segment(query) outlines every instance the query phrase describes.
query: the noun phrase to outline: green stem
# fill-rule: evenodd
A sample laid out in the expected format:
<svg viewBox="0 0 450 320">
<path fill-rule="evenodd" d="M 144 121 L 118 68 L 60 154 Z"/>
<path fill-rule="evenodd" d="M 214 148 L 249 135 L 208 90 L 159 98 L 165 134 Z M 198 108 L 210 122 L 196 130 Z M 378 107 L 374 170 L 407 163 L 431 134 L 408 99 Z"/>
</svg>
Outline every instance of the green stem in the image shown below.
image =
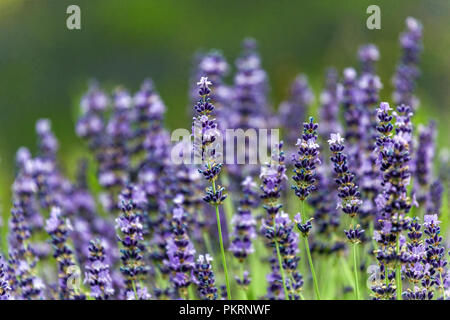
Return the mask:
<svg viewBox="0 0 450 320">
<path fill-rule="evenodd" d="M 285 277 L 284 270 L 282 264 L 282 260 L 279 248 L 279 245 L 277 240 L 275 240 L 275 243 L 278 260 L 280 271 L 282 278 L 283 285 L 285 296 L 285 300 L 290 300 L 289 297 L 288 290 L 287 290 Z"/>
<path fill-rule="evenodd" d="M 136 281 L 132 280 L 132 286 L 134 293 L 136 301 L 137 300 L 139 300 L 138 297 L 138 296 L 136 288 L 135 282 Z"/>
<path fill-rule="evenodd" d="M 355 296 L 356 300 L 359 300 L 359 288 L 358 273 L 357 254 L 357 243 L 354 243 L 353 246 L 353 258 L 354 268 L 355 292 Z"/>
<path fill-rule="evenodd" d="M 231 295 L 229 279 L 226 261 L 225 252 L 223 244 L 222 232 L 220 218 L 219 207 L 216 203 L 215 207 L 216 213 L 217 226 L 219 235 L 220 248 L 221 250 L 222 261 L 224 269 L 226 283 L 227 293 L 227 299 L 231 301 Z M 213 181 L 212 184 L 213 191 L 215 194 L 216 190 L 215 181 Z"/>
<path fill-rule="evenodd" d="M 313 278 L 314 286 L 314 290 L 316 295 L 316 299 L 321 300 L 320 295 L 317 278 L 316 274 L 311 255 L 310 250 L 308 238 L 307 236 L 304 236 L 304 240 L 305 248 L 307 255 L 311 273 Z M 307 219 L 304 208 L 304 199 L 302 202 L 302 210 L 301 214 L 303 223 L 306 223 Z"/>
</svg>

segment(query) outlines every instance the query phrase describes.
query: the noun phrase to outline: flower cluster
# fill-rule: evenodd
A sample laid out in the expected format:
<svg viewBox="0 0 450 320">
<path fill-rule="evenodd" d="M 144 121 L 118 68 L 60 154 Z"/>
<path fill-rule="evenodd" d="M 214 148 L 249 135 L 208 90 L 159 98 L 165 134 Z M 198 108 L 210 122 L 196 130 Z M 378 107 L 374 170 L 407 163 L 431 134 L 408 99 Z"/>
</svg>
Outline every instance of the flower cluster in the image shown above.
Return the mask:
<svg viewBox="0 0 450 320">
<path fill-rule="evenodd" d="M 91 289 L 90 295 L 97 300 L 106 300 L 110 298 L 114 294 L 114 290 L 112 286 L 112 280 L 110 274 L 110 268 L 108 264 L 106 264 L 105 249 L 104 245 L 100 239 L 95 239 L 90 242 L 89 247 L 89 251 L 90 255 L 89 260 L 90 264 L 86 268 L 86 281 L 89 285 Z"/>
<path fill-rule="evenodd" d="M 313 122 L 313 118 L 311 117 L 308 122 L 303 123 L 303 132 L 301 138 L 297 140 L 298 152 L 291 157 L 294 164 L 294 174 L 292 178 L 296 183 L 291 187 L 295 192 L 296 196 L 303 202 L 311 193 L 315 189 L 316 175 L 316 167 L 320 162 L 319 157 L 319 146 L 316 141 L 317 139 L 317 134 L 318 124 Z"/>
<path fill-rule="evenodd" d="M 75 286 L 77 285 L 70 282 L 70 278 L 77 274 L 78 270 L 79 270 L 75 263 L 73 252 L 67 243 L 72 226 L 69 220 L 65 220 L 62 216 L 61 208 L 56 207 L 52 207 L 49 220 L 48 218 L 46 221 L 45 229 L 50 236 L 54 252 L 53 255 L 58 264 L 58 284 L 61 299 L 85 299 L 84 295 L 78 292 L 80 290 Z"/>
<path fill-rule="evenodd" d="M 124 294 L 126 297 L 137 290 L 141 290 L 139 280 L 143 280 L 148 270 L 144 257 L 145 247 L 143 240 L 143 226 L 140 211 L 146 200 L 144 192 L 137 186 L 129 186 L 124 189 L 120 196 L 120 205 L 122 213 L 116 220 L 116 227 L 118 235 L 118 239 L 122 247 L 121 252 L 121 257 L 122 265 L 120 269 L 125 281 L 125 290 Z"/>
<path fill-rule="evenodd" d="M 257 194 L 255 190 L 257 185 L 250 176 L 247 176 L 241 184 L 242 188 L 242 199 L 240 199 L 237 213 L 233 217 L 232 224 L 235 226 L 231 235 L 232 239 L 229 249 L 238 260 L 242 263 L 254 250 L 252 243 L 252 241 L 256 236 L 255 227 L 256 229 L 256 221 L 252 215 L 252 208 L 255 206 Z"/>
<path fill-rule="evenodd" d="M 197 280 L 198 284 L 198 291 L 201 297 L 206 300 L 217 300 L 217 289 L 215 286 L 215 279 L 211 263 L 213 259 L 209 254 L 204 255 L 199 255 L 193 273 Z"/>
<path fill-rule="evenodd" d="M 415 82 L 419 75 L 419 70 L 417 64 L 418 64 L 420 55 L 422 51 L 422 26 L 420 22 L 412 17 L 408 17 L 406 20 L 406 24 L 407 30 L 400 35 L 400 44 L 403 50 L 403 54 L 401 60 L 398 65 L 396 73 L 393 79 L 395 90 L 393 94 L 393 99 L 396 105 L 404 104 L 410 106 L 414 111 L 419 103 L 417 99 L 413 94 L 415 87 Z"/>
<path fill-rule="evenodd" d="M 185 297 L 187 296 L 187 287 L 192 283 L 192 274 L 194 267 L 194 262 L 195 248 L 190 240 L 187 232 L 186 215 L 184 211 L 180 206 L 176 206 L 173 211 L 173 215 L 171 223 L 172 225 L 172 236 L 167 245 L 167 254 L 168 258 L 165 262 L 171 273 L 170 279 L 175 288 L 179 290 L 180 296 Z"/>
<path fill-rule="evenodd" d="M 303 119 L 315 96 L 304 75 L 295 77 L 288 97 L 275 113 L 268 98 L 268 79 L 253 39 L 245 39 L 243 52 L 237 60 L 233 84 L 227 84 L 228 65 L 223 55 L 215 50 L 199 56 L 193 76 L 194 114 L 191 138 L 172 145 L 171 136 L 164 125 L 166 107 L 151 80 L 145 80 L 136 93 L 119 86 L 109 95 L 94 82 L 81 100 L 81 113 L 76 126 L 76 134 L 85 140 L 92 155 L 77 159 L 78 167 L 72 179 L 58 159 L 58 142 L 48 119 L 39 119 L 36 124 L 38 142 L 35 154 L 23 146 L 17 151 L 8 226 L 0 218 L 0 228 L 9 230 L 0 252 L 0 300 L 62 299 L 131 300 L 166 299 L 272 299 L 348 298 L 351 291 L 357 300 L 371 296 L 376 299 L 448 299 L 450 295 L 450 277 L 445 237 L 448 227 L 445 193 L 449 186 L 449 155 L 442 151 L 438 170 L 434 171 L 437 128 L 432 122 L 416 131 L 414 86 L 418 73 L 417 63 L 421 47 L 422 27 L 418 21 L 407 18 L 407 31 L 400 38 L 403 54 L 394 79 L 394 110 L 385 102 L 378 102 L 382 83 L 375 70 L 380 54 L 375 44 L 359 47 L 359 69 L 345 68 L 342 81 L 334 69 L 328 69 L 318 111 L 321 127 L 311 118 Z M 277 142 L 275 130 L 270 133 L 272 153 L 269 162 L 259 166 L 240 163 L 239 153 L 234 154 L 238 164 L 223 164 L 222 157 L 224 129 L 271 129 L 281 127 L 286 144 Z M 293 170 L 293 192 L 286 191 L 287 167 Z M 286 165 L 284 148 L 295 153 Z M 258 153 L 268 150 L 258 138 Z M 359 285 L 370 280 L 369 290 Z M 235 262 L 227 266 L 227 257 Z M 298 126 L 303 126 L 299 140 Z"/>
<path fill-rule="evenodd" d="M 296 77 L 291 86 L 289 99 L 281 103 L 279 107 L 279 118 L 284 130 L 286 131 L 284 135 L 286 144 L 290 146 L 294 145 L 297 140 L 297 133 L 298 123 L 304 121 L 307 112 L 314 100 L 314 95 L 308 83 L 308 79 L 305 75 L 301 74 Z"/>
</svg>

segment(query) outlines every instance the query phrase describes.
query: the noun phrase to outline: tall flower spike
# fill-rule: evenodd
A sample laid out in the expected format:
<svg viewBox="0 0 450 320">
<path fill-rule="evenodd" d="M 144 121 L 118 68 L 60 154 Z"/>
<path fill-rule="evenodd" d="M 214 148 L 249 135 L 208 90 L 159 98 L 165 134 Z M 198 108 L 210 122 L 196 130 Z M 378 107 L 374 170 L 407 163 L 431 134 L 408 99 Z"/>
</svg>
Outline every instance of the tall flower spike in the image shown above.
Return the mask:
<svg viewBox="0 0 450 320">
<path fill-rule="evenodd" d="M 233 217 L 232 221 L 233 229 L 231 236 L 231 243 L 229 249 L 242 265 L 242 278 L 238 276 L 234 276 L 239 285 L 240 284 L 245 291 L 250 283 L 250 278 L 246 274 L 245 266 L 244 264 L 249 255 L 254 252 L 252 241 L 256 236 L 256 221 L 252 215 L 252 210 L 257 202 L 256 200 L 257 194 L 256 190 L 257 185 L 250 176 L 247 176 L 241 184 L 242 195 L 243 195 L 239 202 L 239 206 L 237 212 Z"/>
<path fill-rule="evenodd" d="M 311 117 L 308 122 L 303 123 L 303 132 L 301 138 L 297 140 L 298 152 L 292 155 L 292 160 L 294 164 L 294 174 L 292 178 L 296 183 L 292 187 L 296 195 L 302 202 L 315 190 L 316 174 L 316 166 L 320 163 L 319 156 L 319 146 L 317 143 L 317 134 L 318 124 L 313 122 L 313 118 Z"/>
<path fill-rule="evenodd" d="M 8 279 L 7 270 L 6 272 L 7 267 L 6 263 L 3 258 L 4 257 L 0 256 L 0 300 L 8 300 L 12 299 L 10 294 L 11 288 Z"/>
<path fill-rule="evenodd" d="M 42 294 L 44 287 L 43 281 L 38 277 L 36 275 L 36 266 L 38 259 L 35 254 L 35 251 L 29 242 L 31 235 L 30 227 L 24 213 L 24 208 L 20 202 L 16 202 L 11 212 L 11 217 L 9 225 L 10 231 L 10 244 L 11 250 L 10 255 L 10 259 L 17 283 L 17 288 L 20 293 L 20 298 L 26 300 L 43 298 Z"/>
<path fill-rule="evenodd" d="M 306 114 L 314 99 L 314 95 L 308 83 L 308 79 L 305 75 L 301 74 L 296 77 L 291 86 L 288 99 L 280 104 L 279 109 L 279 113 L 280 123 L 284 131 L 284 134 L 286 145 L 290 147 L 294 146 L 298 137 L 297 131 L 299 122 L 305 121 Z M 292 153 L 288 151 L 289 154 Z"/>
<path fill-rule="evenodd" d="M 321 125 L 318 130 L 320 135 L 322 139 L 327 140 L 331 133 L 337 131 L 341 131 L 341 127 L 338 119 L 339 117 L 339 106 L 342 99 L 342 85 L 338 83 L 338 74 L 336 70 L 332 68 L 327 70 L 326 77 L 326 81 L 325 88 L 322 92 L 320 96 L 320 103 L 321 107 L 319 113 L 321 121 Z"/>
<path fill-rule="evenodd" d="M 119 198 L 122 214 L 116 220 L 116 226 L 118 235 L 118 239 L 121 245 L 121 255 L 122 265 L 120 269 L 125 281 L 125 289 L 124 296 L 128 297 L 131 294 L 136 295 L 136 293 L 143 289 L 140 285 L 140 281 L 144 279 L 148 269 L 144 259 L 145 247 L 143 241 L 143 228 L 141 211 L 146 201 L 145 194 L 138 186 L 127 186 L 122 192 Z"/>
<path fill-rule="evenodd" d="M 353 245 L 353 257 L 355 284 L 355 296 L 357 300 L 359 299 L 358 270 L 359 266 L 357 260 L 357 245 L 362 239 L 364 232 L 354 221 L 357 214 L 362 203 L 360 199 L 361 196 L 358 187 L 355 183 L 355 176 L 349 169 L 348 158 L 344 152 L 344 138 L 341 137 L 339 133 L 331 134 L 331 135 L 328 141 L 330 149 L 332 153 L 331 160 L 334 165 L 334 170 L 336 177 L 336 181 L 338 188 L 338 195 L 342 202 L 337 206 L 342 208 L 343 212 L 350 216 L 352 221 L 348 230 L 343 230 L 347 238 Z"/>
<path fill-rule="evenodd" d="M 445 291 L 447 289 L 445 286 L 445 281 L 448 277 L 447 262 L 445 256 L 446 253 L 445 248 L 442 244 L 442 240 L 440 224 L 441 222 L 436 214 L 431 215 L 425 215 L 423 226 L 426 237 L 425 241 L 426 253 L 424 261 L 427 272 L 428 273 L 422 281 L 422 285 L 429 291 L 433 290 L 432 286 L 439 290 L 444 300 L 447 298 Z"/>
<path fill-rule="evenodd" d="M 194 118 L 193 128 L 194 144 L 194 153 L 197 159 L 201 161 L 203 167 L 198 171 L 212 184 L 207 189 L 204 201 L 215 206 L 216 216 L 222 260 L 222 263 L 224 268 L 228 299 L 231 300 L 229 277 L 226 263 L 225 252 L 223 244 L 219 206 L 226 199 L 225 188 L 220 186 L 215 186 L 223 164 L 219 162 L 219 156 L 220 150 L 216 149 L 220 147 L 220 133 L 217 127 L 217 124 L 211 114 L 214 110 L 214 106 L 211 102 L 210 96 L 211 90 L 209 87 L 212 84 L 207 77 L 202 77 L 197 84 L 199 88 L 199 94 L 200 98 L 198 102 L 194 107 L 197 114 Z"/>
<path fill-rule="evenodd" d="M 247 176 L 241 184 L 243 196 L 239 203 L 238 211 L 233 217 L 232 223 L 234 226 L 233 231 L 231 236 L 232 238 L 229 250 L 230 250 L 237 259 L 242 263 L 253 251 L 252 239 L 256 237 L 255 226 L 256 228 L 256 220 L 253 218 L 251 210 L 254 205 L 257 195 L 255 189 L 257 185 L 250 176 Z"/>
<path fill-rule="evenodd" d="M 420 73 L 418 66 L 420 55 L 423 49 L 422 42 L 422 24 L 414 18 L 408 17 L 406 20 L 406 24 L 407 30 L 400 35 L 400 44 L 403 51 L 401 59 L 398 64 L 395 76 L 392 81 L 394 85 L 393 99 L 396 105 L 404 104 L 411 107 L 413 111 L 416 109 L 419 103 L 418 99 L 414 96 L 415 83 Z"/>
<path fill-rule="evenodd" d="M 76 266 L 72 249 L 68 245 L 67 241 L 72 227 L 69 221 L 64 219 L 60 208 L 52 207 L 50 214 L 50 218 L 46 220 L 46 224 L 45 228 L 47 232 L 51 237 L 51 241 L 54 251 L 53 255 L 58 264 L 59 295 L 61 299 L 83 299 L 86 297 L 79 292 L 79 288 L 77 288 L 75 284 L 70 283 L 70 278 L 78 272 L 78 267 Z"/>
<path fill-rule="evenodd" d="M 91 289 L 90 295 L 97 300 L 107 300 L 114 294 L 114 290 L 112 286 L 112 280 L 110 274 L 110 269 L 108 264 L 106 264 L 105 249 L 103 242 L 99 239 L 91 241 L 89 245 L 89 251 L 90 255 L 89 260 L 89 265 L 86 266 L 86 276 L 85 280 L 89 285 Z"/>
<path fill-rule="evenodd" d="M 304 202 L 308 197 L 316 188 L 316 170 L 317 166 L 320 162 L 319 155 L 319 146 L 317 143 L 317 134 L 318 124 L 313 122 L 315 121 L 311 116 L 308 122 L 303 123 L 303 132 L 300 139 L 297 142 L 298 149 L 297 154 L 292 154 L 292 160 L 294 164 L 294 174 L 292 177 L 295 183 L 291 187 L 301 202 L 302 208 L 296 222 L 297 226 L 303 237 L 305 248 L 308 258 L 308 260 L 314 283 L 314 288 L 317 299 L 320 299 L 320 295 L 315 271 L 310 252 L 310 247 L 308 238 L 309 232 L 312 226 L 311 222 L 306 213 L 304 207 Z"/>
<path fill-rule="evenodd" d="M 201 297 L 206 300 L 217 300 L 217 289 L 215 285 L 215 278 L 211 263 L 214 259 L 208 254 L 204 255 L 199 255 L 199 256 L 195 265 L 194 274 L 197 280 L 198 284 L 198 291 Z"/>
<path fill-rule="evenodd" d="M 175 205 L 171 222 L 172 230 L 172 236 L 167 245 L 167 254 L 168 258 L 165 262 L 171 273 L 170 279 L 174 287 L 178 290 L 179 296 L 187 300 L 188 298 L 188 288 L 192 281 L 192 274 L 194 267 L 194 261 L 195 249 L 187 234 L 186 214 L 183 209 L 179 204 Z"/>
<path fill-rule="evenodd" d="M 265 236 L 268 240 L 271 247 L 275 247 L 279 252 L 282 262 L 281 264 L 287 276 L 286 284 L 288 288 L 289 299 L 296 300 L 300 299 L 300 293 L 302 285 L 302 280 L 300 284 L 295 280 L 299 275 L 301 280 L 302 278 L 297 269 L 300 258 L 298 256 L 299 251 L 298 249 L 299 239 L 298 234 L 293 231 L 294 225 L 287 214 L 281 211 L 275 217 L 273 227 L 265 227 Z"/>
<path fill-rule="evenodd" d="M 414 187 L 419 205 L 425 209 L 430 207 L 431 195 L 431 187 L 433 175 L 433 163 L 435 152 L 435 148 L 436 130 L 434 122 L 431 122 L 426 126 L 419 125 L 419 140 L 414 167 L 415 169 L 415 183 Z"/>
<path fill-rule="evenodd" d="M 382 102 L 378 111 L 378 118 L 379 124 L 377 128 L 379 135 L 376 142 L 377 146 L 376 150 L 379 156 L 379 163 L 383 181 L 383 193 L 378 196 L 376 201 L 379 207 L 381 218 L 380 222 L 381 226 L 379 240 L 380 247 L 377 251 L 377 258 L 381 263 L 385 264 L 387 269 L 393 272 L 395 268 L 396 281 L 398 288 L 396 288 L 397 298 L 401 299 L 401 252 L 400 238 L 402 231 L 408 229 L 409 219 L 407 216 L 411 208 L 411 201 L 407 194 L 407 189 L 410 179 L 409 163 L 410 159 L 409 148 L 410 135 L 408 127 L 405 125 L 410 120 L 406 120 L 402 117 L 397 116 L 397 123 L 396 134 L 392 136 L 393 125 L 391 124 L 392 116 L 388 113 L 391 109 L 387 103 Z M 404 114 L 408 111 L 402 109 L 406 106 L 399 106 L 397 112 Z"/>
<path fill-rule="evenodd" d="M 276 236 L 276 217 L 279 216 L 282 205 L 279 201 L 280 200 L 283 181 L 287 179 L 286 174 L 286 168 L 284 163 L 285 159 L 283 148 L 283 142 L 281 142 L 272 152 L 271 162 L 261 167 L 260 179 L 262 183 L 260 187 L 262 192 L 261 197 L 263 200 L 263 207 L 266 211 L 267 215 L 263 221 L 261 231 L 266 236 L 268 246 L 274 250 L 273 255 L 270 260 L 272 272 L 268 277 L 269 289 L 268 287 L 269 298 L 273 295 L 277 298 L 289 300 L 290 296 L 288 289 L 288 282 L 285 276 L 285 267 L 283 267 L 283 262 L 281 253 L 279 240 Z"/>
<path fill-rule="evenodd" d="M 363 74 L 375 74 L 375 68 L 374 64 L 378 61 L 380 56 L 378 48 L 373 44 L 366 44 L 368 45 L 361 46 L 358 51 L 358 56 L 361 66 L 361 70 Z"/>
</svg>

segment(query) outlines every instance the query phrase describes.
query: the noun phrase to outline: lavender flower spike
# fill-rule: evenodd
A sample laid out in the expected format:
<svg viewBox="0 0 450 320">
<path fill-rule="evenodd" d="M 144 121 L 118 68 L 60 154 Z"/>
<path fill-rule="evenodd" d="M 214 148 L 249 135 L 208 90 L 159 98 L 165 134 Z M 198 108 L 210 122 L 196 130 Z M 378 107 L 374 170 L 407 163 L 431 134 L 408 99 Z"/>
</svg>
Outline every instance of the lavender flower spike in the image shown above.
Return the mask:
<svg viewBox="0 0 450 320">
<path fill-rule="evenodd" d="M 422 24 L 417 20 L 409 16 L 406 20 L 406 24 L 407 30 L 400 35 L 400 44 L 403 50 L 403 54 L 397 68 L 396 73 L 392 81 L 394 85 L 393 99 L 396 105 L 404 104 L 411 107 L 413 111 L 416 109 L 419 103 L 418 99 L 414 96 L 415 82 L 420 73 L 417 65 L 418 65 L 420 55 L 423 49 L 422 44 Z"/>
<path fill-rule="evenodd" d="M 217 127 L 215 120 L 211 115 L 215 107 L 210 101 L 210 97 L 211 89 L 208 87 L 212 84 L 207 77 L 202 77 L 198 83 L 200 99 L 194 108 L 197 113 L 193 123 L 194 149 L 195 157 L 200 158 L 203 168 L 198 170 L 212 185 L 207 188 L 204 201 L 215 206 L 217 226 L 218 227 L 219 239 L 227 289 L 227 294 L 229 301 L 231 298 L 229 278 L 226 262 L 225 253 L 223 243 L 220 216 L 219 205 L 226 199 L 225 188 L 220 186 L 216 186 L 216 181 L 220 173 L 223 164 L 219 162 L 218 140 L 220 133 Z"/>
<path fill-rule="evenodd" d="M 122 246 L 121 255 L 122 265 L 120 269 L 125 279 L 125 289 L 124 296 L 131 294 L 137 294 L 141 289 L 139 281 L 144 279 L 148 270 L 143 255 L 145 251 L 145 247 L 143 241 L 143 232 L 142 217 L 140 211 L 146 202 L 145 194 L 138 186 L 129 186 L 123 190 L 119 198 L 122 213 L 116 220 L 116 226 L 118 234 L 118 239 Z"/>
<path fill-rule="evenodd" d="M 78 288 L 74 285 L 70 283 L 70 277 L 76 273 L 77 266 L 76 265 L 72 249 L 68 246 L 67 241 L 72 227 L 69 220 L 63 220 L 61 209 L 57 207 L 52 207 L 50 214 L 50 218 L 46 221 L 45 229 L 51 237 L 51 242 L 54 249 L 54 257 L 58 263 L 59 294 L 61 299 L 85 299 L 84 295 L 78 292 Z"/>
<path fill-rule="evenodd" d="M 359 285 L 357 257 L 357 244 L 361 241 L 364 231 L 360 229 L 360 225 L 356 225 L 353 221 L 357 214 L 362 203 L 360 199 L 361 196 L 357 186 L 354 181 L 356 176 L 349 170 L 348 163 L 348 158 L 344 152 L 344 138 L 341 137 L 339 133 L 335 134 L 332 134 L 328 141 L 330 149 L 332 153 L 331 160 L 334 165 L 334 171 L 336 175 L 336 181 L 338 188 L 338 195 L 341 200 L 340 208 L 342 208 L 343 212 L 349 215 L 352 219 L 349 230 L 344 230 L 346 237 L 353 245 L 353 256 L 355 285 L 355 294 L 356 300 L 359 300 Z"/>
<path fill-rule="evenodd" d="M 11 288 L 8 280 L 8 276 L 6 270 L 7 267 L 4 260 L 2 256 L 0 256 L 0 300 L 8 300 L 12 299 L 10 294 Z"/>
<path fill-rule="evenodd" d="M 107 300 L 114 294 L 114 290 L 112 286 L 112 280 L 110 276 L 109 265 L 105 263 L 105 248 L 103 243 L 100 239 L 96 239 L 91 241 L 89 245 L 89 251 L 90 255 L 89 259 L 90 263 L 86 268 L 86 278 L 85 282 L 88 282 L 91 288 L 91 296 L 97 300 Z"/>
<path fill-rule="evenodd" d="M 198 283 L 198 291 L 201 297 L 206 300 L 217 300 L 217 288 L 215 287 L 215 283 L 214 272 L 213 274 L 211 263 L 213 259 L 209 254 L 203 255 L 199 255 L 197 262 L 195 265 L 194 274 L 197 279 Z"/>
</svg>

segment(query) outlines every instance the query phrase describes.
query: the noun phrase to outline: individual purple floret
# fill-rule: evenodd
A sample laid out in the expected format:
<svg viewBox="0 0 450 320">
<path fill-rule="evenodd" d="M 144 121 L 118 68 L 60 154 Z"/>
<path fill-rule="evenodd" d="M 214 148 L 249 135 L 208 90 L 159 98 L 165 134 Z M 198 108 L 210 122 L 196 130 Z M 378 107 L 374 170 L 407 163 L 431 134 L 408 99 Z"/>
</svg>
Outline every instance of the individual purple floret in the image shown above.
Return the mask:
<svg viewBox="0 0 450 320">
<path fill-rule="evenodd" d="M 64 219 L 60 208 L 52 207 L 50 214 L 50 218 L 46 220 L 46 224 L 45 229 L 50 236 L 54 252 L 53 256 L 58 264 L 58 273 L 59 295 L 60 299 L 83 299 L 86 297 L 79 292 L 79 288 L 76 287 L 76 284 L 71 283 L 70 278 L 76 275 L 79 270 L 75 263 L 73 253 L 67 242 L 72 227 L 69 221 Z"/>
<path fill-rule="evenodd" d="M 185 299 L 188 299 L 188 287 L 192 281 L 192 273 L 195 265 L 194 261 L 195 249 L 189 238 L 187 231 L 186 215 L 181 206 L 177 205 L 176 206 L 173 211 L 173 216 L 171 221 L 172 231 L 172 235 L 167 244 L 167 258 L 164 262 L 170 271 L 170 280 L 173 286 L 178 290 L 179 296 Z"/>
<path fill-rule="evenodd" d="M 209 254 L 203 255 L 199 255 L 193 272 L 198 284 L 198 292 L 201 298 L 205 300 L 217 300 L 217 289 L 215 285 L 215 279 L 214 274 L 211 263 L 213 259 Z"/>
<path fill-rule="evenodd" d="M 420 73 L 418 66 L 420 55 L 423 49 L 422 44 L 422 24 L 417 20 L 409 16 L 406 20 L 406 24 L 407 30 L 400 35 L 400 44 L 403 51 L 401 59 L 397 67 L 396 73 L 393 79 L 394 88 L 393 99 L 396 105 L 400 105 L 403 104 L 409 106 L 414 110 L 416 109 L 419 103 L 418 99 L 413 95 L 415 87 L 415 83 Z"/>
<path fill-rule="evenodd" d="M 288 99 L 280 104 L 279 109 L 279 120 L 284 132 L 284 141 L 289 148 L 293 148 L 298 138 L 297 129 L 298 131 L 298 124 L 304 122 L 306 114 L 314 99 L 314 95 L 309 85 L 306 75 L 300 74 L 295 79 L 291 86 Z"/>
<path fill-rule="evenodd" d="M 121 245 L 121 255 L 122 265 L 120 269 L 123 275 L 125 282 L 125 292 L 122 294 L 127 297 L 130 292 L 135 292 L 142 289 L 139 281 L 144 280 L 148 270 L 144 259 L 145 247 L 143 241 L 143 229 L 141 211 L 146 201 L 145 194 L 138 186 L 128 186 L 121 193 L 119 199 L 122 213 L 116 220 L 116 227 L 119 241 Z"/>
<path fill-rule="evenodd" d="M 91 241 L 89 245 L 89 251 L 90 255 L 89 260 L 89 265 L 86 266 L 86 276 L 85 280 L 89 285 L 91 289 L 90 296 L 97 300 L 107 300 L 114 294 L 114 290 L 112 284 L 112 280 L 110 274 L 110 268 L 108 264 L 106 264 L 105 249 L 103 242 L 99 239 Z"/>
</svg>

